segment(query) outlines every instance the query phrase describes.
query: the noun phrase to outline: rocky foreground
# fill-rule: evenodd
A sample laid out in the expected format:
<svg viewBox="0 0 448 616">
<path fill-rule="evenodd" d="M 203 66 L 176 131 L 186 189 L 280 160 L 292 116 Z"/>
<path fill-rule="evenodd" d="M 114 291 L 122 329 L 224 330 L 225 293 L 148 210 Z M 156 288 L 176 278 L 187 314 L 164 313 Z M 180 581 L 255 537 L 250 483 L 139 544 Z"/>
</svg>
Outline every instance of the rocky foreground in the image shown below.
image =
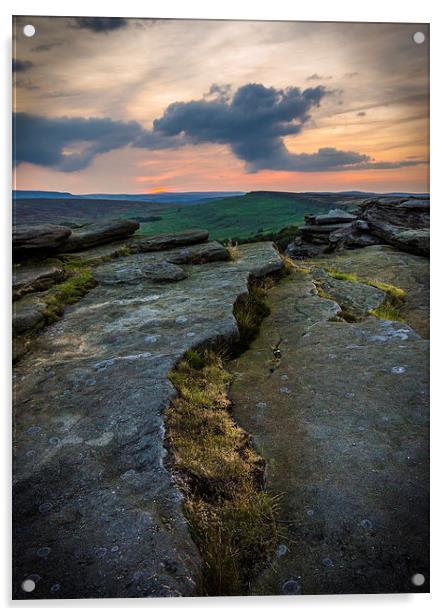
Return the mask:
<svg viewBox="0 0 448 616">
<path fill-rule="evenodd" d="M 388 282 L 391 277 L 409 291 L 407 306 L 408 321 L 425 336 L 428 319 L 428 260 L 387 247 L 373 246 L 339 256 L 304 261 L 302 270 L 281 281 L 270 293 L 268 303 L 271 310 L 250 350 L 232 363 L 235 379 L 231 389 L 234 414 L 239 425 L 252 434 L 268 463 L 267 490 L 280 496 L 280 517 L 284 527 L 284 539 L 277 549 L 277 558 L 251 589 L 254 594 L 315 594 L 409 592 L 429 589 L 429 407 L 428 342 L 406 323 L 381 319 L 368 314 L 384 302 L 384 292 L 369 284 L 335 279 L 326 271 L 350 270 L 365 279 Z M 426 585 L 418 589 L 411 581 L 416 572 L 425 575 Z M 345 322 L 343 307 L 357 317 L 355 322 Z"/>
<path fill-rule="evenodd" d="M 27 598 L 20 585 L 28 577 L 38 582 L 31 598 L 129 597 L 195 595 L 200 566 L 197 550 L 190 537 L 182 511 L 182 498 L 164 464 L 164 412 L 176 393 L 167 375 L 188 349 L 206 343 L 212 344 L 239 336 L 232 305 L 246 291 L 249 276 L 259 277 L 282 268 L 282 261 L 270 242 L 241 248 L 238 260 L 230 261 L 226 248 L 213 242 L 201 242 L 208 234 L 199 231 L 195 236 L 136 240 L 152 250 L 118 258 L 92 268 L 97 286 L 75 305 L 67 309 L 62 320 L 46 328 L 17 366 L 14 376 L 14 597 Z"/>
<path fill-rule="evenodd" d="M 54 225 L 18 226 L 14 231 L 13 328 L 15 339 L 14 401 L 13 590 L 14 598 L 48 598 L 186 596 L 200 594 L 201 557 L 191 537 L 182 508 L 182 495 L 166 462 L 165 413 L 176 393 L 168 375 L 189 349 L 238 340 L 239 333 L 233 311 L 236 300 L 247 293 L 249 280 L 278 272 L 285 266 L 274 245 L 264 242 L 240 246 L 232 255 L 219 242 L 209 242 L 204 229 L 153 237 L 134 236 L 139 223 L 118 221 L 74 230 Z M 400 201 L 393 211 L 391 203 L 368 203 L 355 215 L 338 212 L 310 219 L 293 247 L 301 258 L 267 295 L 270 312 L 251 348 L 228 365 L 234 376 L 231 392 L 234 419 L 250 434 L 267 463 L 266 488 L 271 495 L 281 495 L 279 516 L 284 532 L 273 562 L 249 588 L 252 594 L 293 594 L 428 591 L 428 314 L 427 203 Z M 398 320 L 384 316 L 392 284 L 403 296 Z M 37 583 L 34 592 L 27 595 L 20 585 L 29 577 Z M 410 580 L 415 573 L 425 574 L 426 584 L 416 589 Z"/>
</svg>

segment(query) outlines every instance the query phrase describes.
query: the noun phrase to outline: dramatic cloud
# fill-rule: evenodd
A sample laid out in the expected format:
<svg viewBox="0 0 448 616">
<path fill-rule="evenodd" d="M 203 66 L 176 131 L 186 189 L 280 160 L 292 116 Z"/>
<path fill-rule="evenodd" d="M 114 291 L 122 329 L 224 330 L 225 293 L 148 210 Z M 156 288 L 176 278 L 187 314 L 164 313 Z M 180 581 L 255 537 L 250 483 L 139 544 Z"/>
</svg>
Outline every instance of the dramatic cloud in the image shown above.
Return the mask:
<svg viewBox="0 0 448 616">
<path fill-rule="evenodd" d="M 25 61 L 18 59 L 13 59 L 12 62 L 12 71 L 15 72 L 24 72 L 32 68 L 33 64 L 31 61 Z"/>
<path fill-rule="evenodd" d="M 260 84 L 248 84 L 238 89 L 231 100 L 220 96 L 212 101 L 204 99 L 187 102 L 176 102 L 169 105 L 161 118 L 154 121 L 154 132 L 169 136 L 184 135 L 189 143 L 217 143 L 229 145 L 235 155 L 246 162 L 248 170 L 253 172 L 262 169 L 276 169 L 284 167 L 289 154 L 283 143 L 283 137 L 299 134 L 310 116 L 311 109 L 319 105 L 327 90 L 320 86 L 303 90 L 293 87 L 282 89 L 268 88 Z"/>
<path fill-rule="evenodd" d="M 395 168 L 401 166 L 409 166 L 409 161 L 393 163 L 374 161 L 367 155 L 323 147 L 313 154 L 304 153 L 296 154 L 289 151 L 284 144 L 284 137 L 299 134 L 310 117 L 312 109 L 319 106 L 321 100 L 330 93 L 322 86 L 301 90 L 293 86 L 282 90 L 266 87 L 260 84 L 248 84 L 238 89 L 232 99 L 228 99 L 228 90 L 222 97 L 216 85 L 213 90 L 218 93 L 218 98 L 211 100 L 204 99 L 187 102 L 178 102 L 170 104 L 160 119 L 155 120 L 153 134 L 184 137 L 189 144 L 214 143 L 227 144 L 235 156 L 244 161 L 249 172 L 264 170 L 303 171 L 320 171 L 365 168 Z"/>
<path fill-rule="evenodd" d="M 49 167 L 64 171 L 74 171 L 88 167 L 96 155 L 102 153 L 125 146 L 133 142 L 143 130 L 137 122 L 120 122 L 114 121 L 109 118 L 47 118 L 25 113 L 15 113 L 13 124 L 14 161 L 16 165 L 23 162 Z"/>
<path fill-rule="evenodd" d="M 75 20 L 76 27 L 83 29 L 87 29 L 99 33 L 105 33 L 125 27 L 129 23 L 127 19 L 119 17 L 80 17 Z"/>
<path fill-rule="evenodd" d="M 26 162 L 68 172 L 86 169 L 97 155 L 127 146 L 152 150 L 173 149 L 186 145 L 213 143 L 227 145 L 236 157 L 245 162 L 247 171 L 253 173 L 262 170 L 310 172 L 364 169 L 390 169 L 421 164 L 421 159 L 392 162 L 377 161 L 365 154 L 328 147 L 320 147 L 316 153 L 295 153 L 288 150 L 284 142 L 284 137 L 299 135 L 311 116 L 311 112 L 329 92 L 322 86 L 301 90 L 295 87 L 276 89 L 253 83 L 240 87 L 232 97 L 229 86 L 213 85 L 203 99 L 186 102 L 175 102 L 169 105 L 161 117 L 153 121 L 153 131 L 146 130 L 137 122 L 114 121 L 110 118 L 48 118 L 26 113 L 16 113 L 14 119 L 15 165 Z"/>
</svg>

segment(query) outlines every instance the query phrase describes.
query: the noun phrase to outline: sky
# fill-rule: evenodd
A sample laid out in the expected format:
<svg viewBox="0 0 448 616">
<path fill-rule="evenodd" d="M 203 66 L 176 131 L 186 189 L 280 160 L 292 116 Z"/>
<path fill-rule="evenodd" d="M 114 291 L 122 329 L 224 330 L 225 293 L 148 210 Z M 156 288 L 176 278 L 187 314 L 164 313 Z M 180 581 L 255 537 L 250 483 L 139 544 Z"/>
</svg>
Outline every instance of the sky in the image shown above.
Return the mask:
<svg viewBox="0 0 448 616">
<path fill-rule="evenodd" d="M 13 48 L 13 123 L 14 185 L 15 189 L 68 191 L 74 193 L 141 193 L 195 191 L 245 191 L 256 190 L 325 191 L 428 192 L 428 131 L 428 26 L 411 24 L 172 20 L 108 18 L 18 17 L 14 19 Z M 35 25 L 36 35 L 26 38 L 22 29 L 28 23 Z M 417 30 L 427 35 L 424 43 L 416 44 L 412 39 Z"/>
</svg>

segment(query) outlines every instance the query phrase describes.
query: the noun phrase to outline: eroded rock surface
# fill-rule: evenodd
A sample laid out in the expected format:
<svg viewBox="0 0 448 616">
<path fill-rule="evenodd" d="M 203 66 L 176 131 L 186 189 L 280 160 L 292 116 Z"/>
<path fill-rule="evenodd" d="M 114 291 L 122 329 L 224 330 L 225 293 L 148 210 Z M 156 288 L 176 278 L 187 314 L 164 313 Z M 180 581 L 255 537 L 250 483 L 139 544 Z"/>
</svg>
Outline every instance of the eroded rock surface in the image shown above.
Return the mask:
<svg viewBox="0 0 448 616">
<path fill-rule="evenodd" d="M 57 260 L 48 260 L 42 263 L 26 263 L 17 265 L 13 267 L 12 278 L 12 297 L 14 301 L 27 294 L 43 291 L 49 288 L 54 284 L 61 281 L 64 276 L 64 270 L 61 262 Z"/>
<path fill-rule="evenodd" d="M 136 252 L 148 252 L 168 249 L 180 246 L 185 246 L 191 244 L 196 244 L 207 241 L 209 231 L 200 229 L 193 229 L 183 232 L 162 234 L 155 236 L 151 236 L 139 238 L 134 238 L 130 249 Z"/>
<path fill-rule="evenodd" d="M 48 224 L 44 225 L 35 225 L 19 224 L 13 226 L 12 235 L 12 247 L 14 255 L 27 255 L 38 252 L 51 250 L 55 250 L 64 243 L 71 234 L 71 229 L 64 226 Z"/>
<path fill-rule="evenodd" d="M 106 265 L 94 269 L 99 284 L 77 304 L 67 309 L 63 318 L 42 333 L 33 349 L 18 365 L 14 375 L 15 390 L 14 427 L 14 558 L 13 593 L 16 598 L 30 598 L 21 589 L 21 582 L 31 575 L 37 583 L 31 598 L 129 597 L 195 595 L 200 561 L 182 514 L 181 496 L 165 466 L 163 413 L 175 393 L 167 375 L 186 351 L 194 346 L 239 336 L 232 309 L 236 298 L 247 291 L 248 275 L 259 276 L 281 269 L 282 261 L 270 242 L 240 247 L 237 261 L 182 266 L 188 277 L 181 281 L 157 283 L 145 276 L 115 282 L 106 278 Z M 154 264 L 154 254 L 146 253 L 118 259 L 114 266 L 129 271 L 133 259 L 141 269 Z"/>
<path fill-rule="evenodd" d="M 259 336 L 248 351 L 230 365 L 236 379 L 232 385 L 233 413 L 239 425 L 253 435 L 255 445 L 267 460 L 267 490 L 280 496 L 280 518 L 286 530 L 274 562 L 253 585 L 252 594 L 306 594 L 410 592 L 429 590 L 429 572 L 428 359 L 428 343 L 406 324 L 380 320 L 370 316 L 360 323 L 335 322 L 332 318 L 341 310 L 336 302 L 318 296 L 310 274 L 295 273 L 276 286 L 267 298 L 272 312 L 262 324 Z M 424 587 L 415 587 L 410 580 L 415 573 L 422 573 L 426 579 Z M 280 356 L 273 357 L 273 349 L 280 349 Z M 371 254 L 370 267 L 375 267 Z"/>
<path fill-rule="evenodd" d="M 307 262 L 308 264 L 343 272 L 357 274 L 359 278 L 375 280 L 396 286 L 406 291 L 406 300 L 401 310 L 404 320 L 423 337 L 429 338 L 429 262 L 427 258 L 403 252 L 396 248 L 389 246 L 379 245 L 348 251 L 334 255 L 324 255 Z"/>
<path fill-rule="evenodd" d="M 72 230 L 70 237 L 63 243 L 63 251 L 70 252 L 81 250 L 131 236 L 139 227 L 139 223 L 134 220 L 122 220 L 110 221 L 105 223 L 91 224 L 81 228 Z"/>
</svg>

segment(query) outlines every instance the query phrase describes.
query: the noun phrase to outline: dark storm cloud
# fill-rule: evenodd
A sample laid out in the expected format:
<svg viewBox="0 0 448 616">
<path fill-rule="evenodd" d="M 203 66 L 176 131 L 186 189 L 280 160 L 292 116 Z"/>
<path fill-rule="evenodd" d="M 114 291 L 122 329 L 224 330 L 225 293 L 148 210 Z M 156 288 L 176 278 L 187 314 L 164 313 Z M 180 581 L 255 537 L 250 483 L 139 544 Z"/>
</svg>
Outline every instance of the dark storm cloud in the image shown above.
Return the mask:
<svg viewBox="0 0 448 616">
<path fill-rule="evenodd" d="M 184 135 L 187 141 L 193 144 L 204 143 L 217 143 L 229 145 L 233 153 L 245 162 L 249 171 L 280 168 L 290 164 L 288 160 L 289 153 L 283 143 L 283 137 L 299 134 L 310 117 L 311 108 L 318 106 L 327 93 L 322 86 L 303 90 L 293 87 L 282 89 L 268 88 L 260 84 L 251 83 L 243 86 L 238 89 L 230 101 L 221 97 L 215 100 L 198 100 L 187 102 L 176 102 L 169 105 L 161 118 L 154 121 L 154 133 L 169 136 Z"/>
<path fill-rule="evenodd" d="M 161 118 L 154 121 L 153 133 L 172 137 L 177 136 L 184 136 L 187 142 L 194 144 L 203 143 L 218 143 L 228 145 L 235 156 L 244 161 L 249 172 L 264 170 L 303 171 L 320 171 L 365 168 L 368 164 L 375 168 L 390 168 L 391 163 L 376 162 L 366 155 L 351 151 L 346 152 L 332 148 L 320 148 L 316 153 L 310 154 L 306 153 L 296 154 L 289 151 L 284 144 L 284 138 L 291 135 L 298 135 L 311 116 L 312 109 L 319 106 L 322 99 L 331 93 L 322 86 L 302 90 L 294 87 L 284 89 L 267 88 L 260 84 L 248 84 L 239 88 L 232 99 L 201 100 L 171 103 Z M 394 166 L 407 166 L 410 162 L 404 163 L 397 162 Z"/>
<path fill-rule="evenodd" d="M 227 145 L 235 156 L 245 162 L 248 173 L 267 170 L 312 172 L 351 169 L 388 169 L 421 164 L 420 159 L 391 162 L 376 161 L 369 156 L 355 151 L 344 151 L 329 147 L 320 147 L 316 153 L 294 153 L 288 150 L 284 142 L 285 137 L 299 134 L 311 116 L 311 112 L 329 92 L 322 86 L 301 90 L 295 87 L 283 89 L 268 88 L 260 84 L 251 83 L 239 88 L 231 98 L 228 87 L 213 86 L 205 98 L 186 102 L 174 102 L 167 107 L 162 117 L 153 121 L 153 131 L 145 130 L 139 123 L 114 121 L 110 118 L 48 118 L 25 113 L 16 113 L 14 122 L 15 164 L 26 162 L 69 172 L 87 168 L 98 154 L 127 146 L 152 150 L 173 149 L 186 145 L 214 143 Z"/>
<path fill-rule="evenodd" d="M 33 64 L 32 62 L 27 60 L 13 59 L 12 62 L 12 71 L 15 72 L 24 72 L 32 68 Z"/>
<path fill-rule="evenodd" d="M 142 130 L 138 122 L 117 122 L 107 118 L 47 118 L 25 113 L 16 113 L 14 118 L 13 125 L 14 132 L 13 139 L 15 154 L 15 164 L 26 162 L 47 167 L 51 167 L 63 171 L 71 171 L 80 170 L 88 167 L 96 155 L 102 153 L 125 146 L 134 141 Z M 82 147 L 72 153 L 66 150 L 77 143 L 83 143 Z"/>
<path fill-rule="evenodd" d="M 75 27 L 82 29 L 87 29 L 99 33 L 105 33 L 125 27 L 128 23 L 127 19 L 119 17 L 80 17 L 75 19 Z"/>
</svg>

